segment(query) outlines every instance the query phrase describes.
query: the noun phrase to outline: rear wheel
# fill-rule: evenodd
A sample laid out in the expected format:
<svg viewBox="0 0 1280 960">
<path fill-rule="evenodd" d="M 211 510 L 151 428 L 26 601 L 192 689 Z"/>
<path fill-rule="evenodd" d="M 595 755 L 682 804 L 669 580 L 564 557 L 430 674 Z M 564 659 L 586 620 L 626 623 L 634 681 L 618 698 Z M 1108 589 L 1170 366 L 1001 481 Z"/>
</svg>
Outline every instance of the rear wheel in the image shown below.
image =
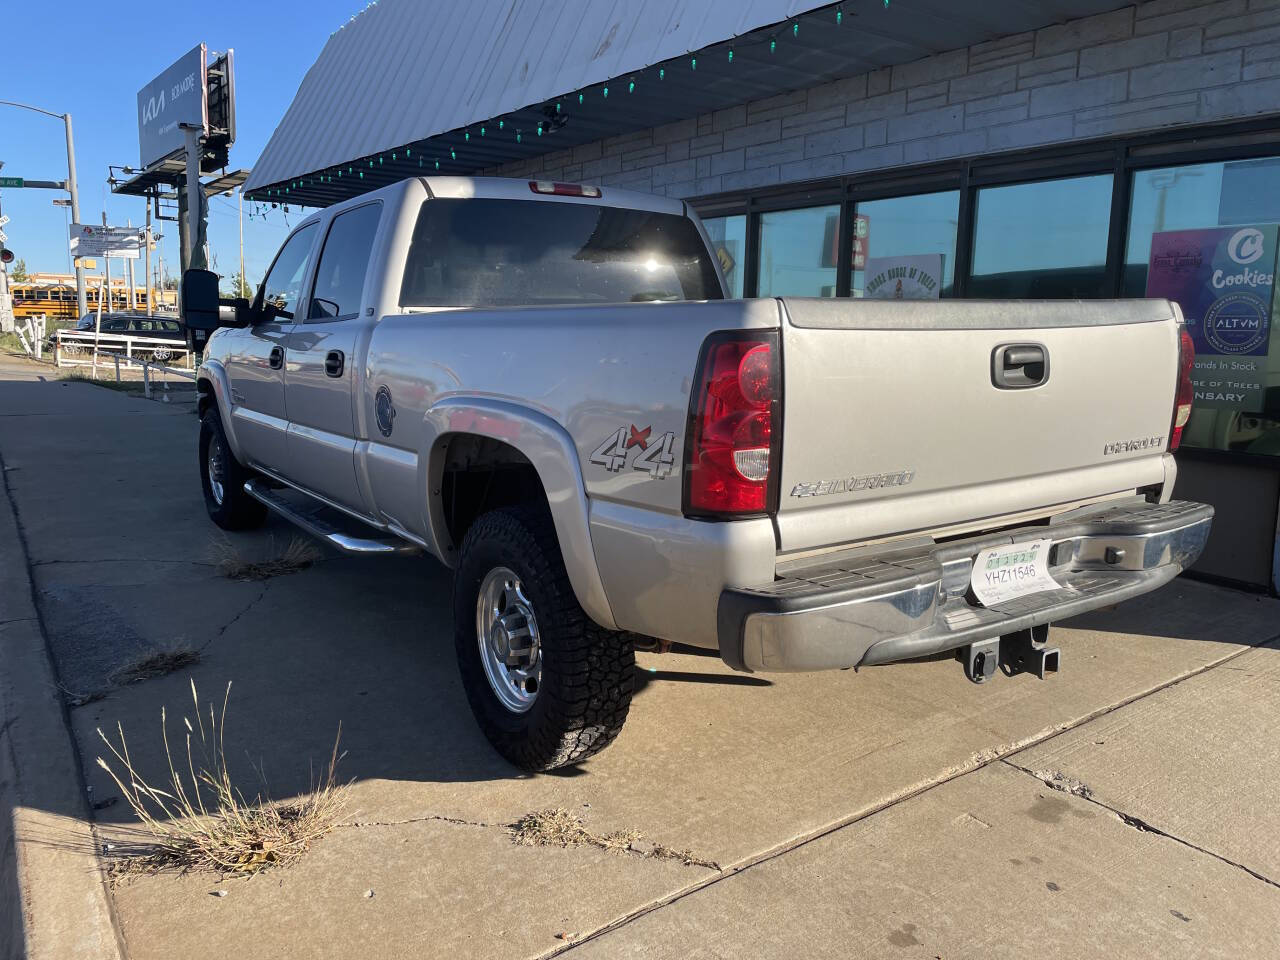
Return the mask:
<svg viewBox="0 0 1280 960">
<path fill-rule="evenodd" d="M 241 530 L 259 526 L 265 519 L 267 511 L 265 506 L 244 491 L 244 483 L 253 475 L 236 460 L 226 439 L 216 408 L 211 408 L 202 416 L 199 443 L 199 461 L 201 481 L 206 507 L 210 518 L 220 527 L 227 530 Z"/>
<path fill-rule="evenodd" d="M 585 760 L 611 743 L 623 727 L 633 691 L 634 651 L 626 635 L 599 627 L 580 608 L 569 582 L 549 515 L 529 508 L 508 508 L 481 515 L 465 536 L 454 588 L 455 645 L 465 692 L 482 731 L 501 755 L 523 770 L 543 771 Z"/>
</svg>

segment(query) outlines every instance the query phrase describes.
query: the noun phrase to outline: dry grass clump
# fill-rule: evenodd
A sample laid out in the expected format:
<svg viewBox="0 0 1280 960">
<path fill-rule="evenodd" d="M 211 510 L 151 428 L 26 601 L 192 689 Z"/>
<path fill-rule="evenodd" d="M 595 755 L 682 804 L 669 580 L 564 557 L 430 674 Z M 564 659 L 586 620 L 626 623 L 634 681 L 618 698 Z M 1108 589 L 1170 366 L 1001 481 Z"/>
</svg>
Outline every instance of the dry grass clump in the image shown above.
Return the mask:
<svg viewBox="0 0 1280 960">
<path fill-rule="evenodd" d="M 230 579 L 243 582 L 267 580 L 274 577 L 298 572 L 308 568 L 324 556 L 312 541 L 300 536 L 294 536 L 285 550 L 276 556 L 262 561 L 249 561 L 227 538 L 215 539 L 212 546 L 215 562 L 220 573 Z"/>
<path fill-rule="evenodd" d="M 614 853 L 630 854 L 653 859 L 677 860 L 687 866 L 700 866 L 719 871 L 720 867 L 713 861 L 695 856 L 690 850 L 678 851 L 660 844 L 646 843 L 638 830 L 628 829 L 605 834 L 597 834 L 587 829 L 583 817 L 560 808 L 555 808 L 527 814 L 506 829 L 514 844 L 529 846 L 555 846 L 564 847 L 591 846 Z"/>
<path fill-rule="evenodd" d="M 115 671 L 111 677 L 112 682 L 120 685 L 134 683 L 172 673 L 199 662 L 200 654 L 196 649 L 184 646 L 163 649 L 149 653 Z"/>
<path fill-rule="evenodd" d="M 288 804 L 275 803 L 259 794 L 250 803 L 233 783 L 225 761 L 224 732 L 230 682 L 219 714 L 210 703 L 206 725 L 194 681 L 191 685 L 195 726 L 185 716 L 186 768 L 175 764 L 169 742 L 165 709 L 161 710 L 162 732 L 168 769 L 162 787 L 147 781 L 132 762 L 122 727 L 118 723 L 119 745 L 112 742 L 99 728 L 98 733 L 122 769 L 120 773 L 101 756 L 96 761 L 110 775 L 151 839 L 120 853 L 108 872 L 115 879 L 140 871 L 207 869 L 246 877 L 270 866 L 287 865 L 303 855 L 314 841 L 329 832 L 338 821 L 345 803 L 345 787 L 336 781 L 336 766 L 341 758 L 336 739 L 327 768 L 305 796 Z"/>
</svg>

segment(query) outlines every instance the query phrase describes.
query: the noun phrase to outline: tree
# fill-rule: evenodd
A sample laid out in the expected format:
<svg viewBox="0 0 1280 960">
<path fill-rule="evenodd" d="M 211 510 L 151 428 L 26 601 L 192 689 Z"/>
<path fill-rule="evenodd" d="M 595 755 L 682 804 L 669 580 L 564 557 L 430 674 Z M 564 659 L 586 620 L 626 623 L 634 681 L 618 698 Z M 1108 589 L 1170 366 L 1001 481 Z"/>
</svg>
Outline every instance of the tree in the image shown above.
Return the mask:
<svg viewBox="0 0 1280 960">
<path fill-rule="evenodd" d="M 253 299 L 253 290 L 241 274 L 237 272 L 225 282 L 230 285 L 230 296 L 235 297 L 241 297 L 247 299 Z"/>
<path fill-rule="evenodd" d="M 17 259 L 9 275 L 12 282 L 25 282 L 29 280 L 29 274 L 24 259 Z"/>
</svg>

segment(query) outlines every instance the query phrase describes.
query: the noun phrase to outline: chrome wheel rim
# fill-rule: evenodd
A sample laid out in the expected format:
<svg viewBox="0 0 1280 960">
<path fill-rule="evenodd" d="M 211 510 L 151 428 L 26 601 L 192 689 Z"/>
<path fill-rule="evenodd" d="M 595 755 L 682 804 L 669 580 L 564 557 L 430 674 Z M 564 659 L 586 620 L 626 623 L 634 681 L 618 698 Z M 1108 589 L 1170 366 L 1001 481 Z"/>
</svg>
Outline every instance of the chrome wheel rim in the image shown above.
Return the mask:
<svg viewBox="0 0 1280 960">
<path fill-rule="evenodd" d="M 225 461 L 224 454 L 220 440 L 216 436 L 210 440 L 207 455 L 207 471 L 211 494 L 216 504 L 222 506 L 225 494 Z"/>
<path fill-rule="evenodd" d="M 523 713 L 531 708 L 537 697 L 541 676 L 540 637 L 534 609 L 518 576 L 507 567 L 496 567 L 487 574 L 480 586 L 476 607 L 476 634 L 480 657 L 490 687 L 504 707 L 515 713 Z"/>
</svg>

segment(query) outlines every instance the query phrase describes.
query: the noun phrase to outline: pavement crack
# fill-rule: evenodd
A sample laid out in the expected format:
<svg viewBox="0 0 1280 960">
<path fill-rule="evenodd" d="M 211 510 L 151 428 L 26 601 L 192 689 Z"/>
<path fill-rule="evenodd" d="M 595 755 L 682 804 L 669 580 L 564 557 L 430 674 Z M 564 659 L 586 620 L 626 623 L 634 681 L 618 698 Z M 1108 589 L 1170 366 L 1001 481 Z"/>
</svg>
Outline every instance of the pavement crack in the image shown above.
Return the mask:
<svg viewBox="0 0 1280 960">
<path fill-rule="evenodd" d="M 263 600 L 270 587 L 270 581 L 262 581 L 262 587 L 256 597 L 252 600 L 233 617 L 219 628 L 215 635 L 207 641 L 198 649 L 200 653 L 216 641 L 222 638 L 228 630 Z"/>
<path fill-rule="evenodd" d="M 1271 886 L 1280 888 L 1279 883 L 1245 865 L 1162 829 L 1141 818 L 1126 812 L 1098 798 L 1087 785 L 1058 771 L 1034 771 L 1003 757 L 1000 762 L 1037 780 L 1052 789 L 1069 794 L 1108 811 L 1117 817 L 1122 823 L 1141 832 L 1148 833 L 1167 839 L 1240 870 Z"/>
<path fill-rule="evenodd" d="M 427 822 L 442 822 L 454 825 L 481 828 L 505 827 L 505 824 L 496 824 L 439 815 L 426 815 L 426 816 L 389 821 L 365 821 L 353 820 L 335 825 L 335 829 L 350 828 L 389 827 L 408 825 Z"/>
</svg>

